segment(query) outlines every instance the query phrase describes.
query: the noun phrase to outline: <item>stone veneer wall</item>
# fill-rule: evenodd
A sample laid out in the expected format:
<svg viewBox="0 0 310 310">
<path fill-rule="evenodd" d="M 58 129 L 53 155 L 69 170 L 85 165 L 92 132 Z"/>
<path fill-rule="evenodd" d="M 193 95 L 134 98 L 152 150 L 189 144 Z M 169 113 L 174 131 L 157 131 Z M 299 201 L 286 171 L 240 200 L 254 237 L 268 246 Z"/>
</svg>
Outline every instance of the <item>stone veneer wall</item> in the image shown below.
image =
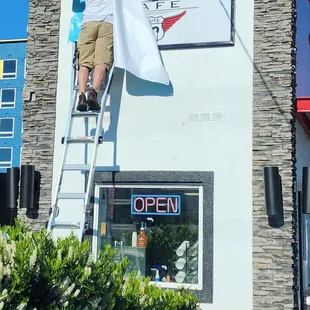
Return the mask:
<svg viewBox="0 0 310 310">
<path fill-rule="evenodd" d="M 295 178 L 295 121 L 293 116 L 295 108 L 295 23 L 296 5 L 294 0 L 281 0 L 275 1 L 255 0 L 254 21 L 254 89 L 253 116 L 253 278 L 254 310 L 271 309 L 298 309 L 296 292 L 297 284 L 296 272 L 297 270 L 295 238 L 296 215 L 295 196 L 293 189 Z M 269 227 L 265 209 L 263 181 L 263 167 L 273 165 L 279 167 L 283 185 L 284 218 L 285 224 L 282 228 L 276 229 Z"/>
<path fill-rule="evenodd" d="M 23 123 L 23 135 L 22 164 L 28 164 L 35 165 L 36 170 L 41 173 L 39 209 L 37 219 L 30 219 L 26 216 L 24 208 L 19 210 L 19 217 L 26 222 L 31 223 L 32 229 L 37 229 L 47 221 L 51 204 L 52 178 L 52 172 L 55 128 L 56 96 L 58 57 L 60 10 L 60 0 L 30 0 L 29 22 L 28 26 L 27 67 L 26 83 L 24 94 Z"/>
</svg>

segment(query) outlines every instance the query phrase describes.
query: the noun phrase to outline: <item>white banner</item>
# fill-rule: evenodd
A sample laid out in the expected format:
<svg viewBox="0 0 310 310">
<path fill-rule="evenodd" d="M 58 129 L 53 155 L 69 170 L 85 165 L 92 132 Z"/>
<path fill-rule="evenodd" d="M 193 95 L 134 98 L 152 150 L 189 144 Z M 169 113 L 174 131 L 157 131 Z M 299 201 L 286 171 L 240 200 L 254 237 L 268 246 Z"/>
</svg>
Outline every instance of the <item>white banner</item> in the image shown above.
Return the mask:
<svg viewBox="0 0 310 310">
<path fill-rule="evenodd" d="M 163 65 L 156 41 L 153 34 L 148 18 L 141 4 L 140 0 L 114 0 L 114 21 L 113 25 L 114 39 L 114 62 L 116 67 L 124 69 L 130 72 L 140 78 L 149 81 L 169 85 L 169 77 Z"/>
</svg>

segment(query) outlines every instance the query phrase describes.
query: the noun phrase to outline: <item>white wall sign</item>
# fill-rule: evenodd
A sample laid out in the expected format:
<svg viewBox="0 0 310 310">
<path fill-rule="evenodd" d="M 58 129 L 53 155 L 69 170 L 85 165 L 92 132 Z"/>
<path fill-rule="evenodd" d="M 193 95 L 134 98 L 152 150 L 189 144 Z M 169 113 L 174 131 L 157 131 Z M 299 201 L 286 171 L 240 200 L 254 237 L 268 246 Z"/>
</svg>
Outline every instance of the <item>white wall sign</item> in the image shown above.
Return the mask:
<svg viewBox="0 0 310 310">
<path fill-rule="evenodd" d="M 142 0 L 144 6 L 150 20 L 159 45 L 161 49 L 186 48 L 220 45 L 232 45 L 234 42 L 234 32 L 233 28 L 234 14 L 234 0 Z"/>
<path fill-rule="evenodd" d="M 141 0 L 151 23 L 160 48 L 165 49 L 192 48 L 196 47 L 234 45 L 234 31 L 233 27 L 234 19 L 234 0 Z M 82 21 L 82 16 L 85 5 L 83 0 L 73 0 L 73 11 L 70 28 L 69 39 L 72 42 L 76 42 L 78 38 Z"/>
</svg>

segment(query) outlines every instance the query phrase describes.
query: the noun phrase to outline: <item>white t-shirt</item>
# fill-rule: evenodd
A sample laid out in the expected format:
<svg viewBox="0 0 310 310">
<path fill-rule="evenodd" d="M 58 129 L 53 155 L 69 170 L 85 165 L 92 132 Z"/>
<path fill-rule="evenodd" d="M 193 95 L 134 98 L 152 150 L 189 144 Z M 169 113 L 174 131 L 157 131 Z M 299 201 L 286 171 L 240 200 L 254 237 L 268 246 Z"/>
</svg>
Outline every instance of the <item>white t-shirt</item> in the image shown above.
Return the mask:
<svg viewBox="0 0 310 310">
<path fill-rule="evenodd" d="M 85 0 L 85 9 L 83 13 L 83 25 L 85 22 L 94 21 L 105 21 L 113 24 L 113 0 Z"/>
</svg>

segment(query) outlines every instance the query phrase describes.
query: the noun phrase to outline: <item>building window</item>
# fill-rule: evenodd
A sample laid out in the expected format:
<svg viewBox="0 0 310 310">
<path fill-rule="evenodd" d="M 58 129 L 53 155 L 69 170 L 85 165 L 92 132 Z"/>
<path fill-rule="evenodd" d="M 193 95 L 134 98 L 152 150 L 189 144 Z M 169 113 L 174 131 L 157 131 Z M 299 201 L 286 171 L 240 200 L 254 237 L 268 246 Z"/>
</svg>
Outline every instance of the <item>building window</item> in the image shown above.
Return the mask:
<svg viewBox="0 0 310 310">
<path fill-rule="evenodd" d="M 97 238 L 94 238 L 94 249 L 96 253 L 104 248 L 105 244 L 110 244 L 116 250 L 116 258 L 120 259 L 127 257 L 130 263 L 129 270 L 136 271 L 141 275 L 150 277 L 154 281 L 158 282 L 162 287 L 175 288 L 182 286 L 197 289 L 202 289 L 203 265 L 202 240 L 203 230 L 202 224 L 203 196 L 202 186 L 180 185 L 127 185 L 122 184 L 118 185 L 98 185 L 97 194 L 99 198 L 95 210 L 94 231 L 98 232 Z"/>
<path fill-rule="evenodd" d="M 17 60 L 13 60 L 9 59 L 11 60 L 0 60 L 0 79 L 15 79 L 17 76 Z"/>
<path fill-rule="evenodd" d="M 12 88 L 10 89 L 1 89 L 0 92 L 0 108 L 13 108 L 15 107 L 16 95 L 16 89 Z"/>
<path fill-rule="evenodd" d="M 14 119 L 12 118 L 0 118 L 0 138 L 12 138 L 14 134 Z"/>
<path fill-rule="evenodd" d="M 12 165 L 12 148 L 2 147 L 0 147 L 0 168 L 10 168 Z"/>
</svg>

